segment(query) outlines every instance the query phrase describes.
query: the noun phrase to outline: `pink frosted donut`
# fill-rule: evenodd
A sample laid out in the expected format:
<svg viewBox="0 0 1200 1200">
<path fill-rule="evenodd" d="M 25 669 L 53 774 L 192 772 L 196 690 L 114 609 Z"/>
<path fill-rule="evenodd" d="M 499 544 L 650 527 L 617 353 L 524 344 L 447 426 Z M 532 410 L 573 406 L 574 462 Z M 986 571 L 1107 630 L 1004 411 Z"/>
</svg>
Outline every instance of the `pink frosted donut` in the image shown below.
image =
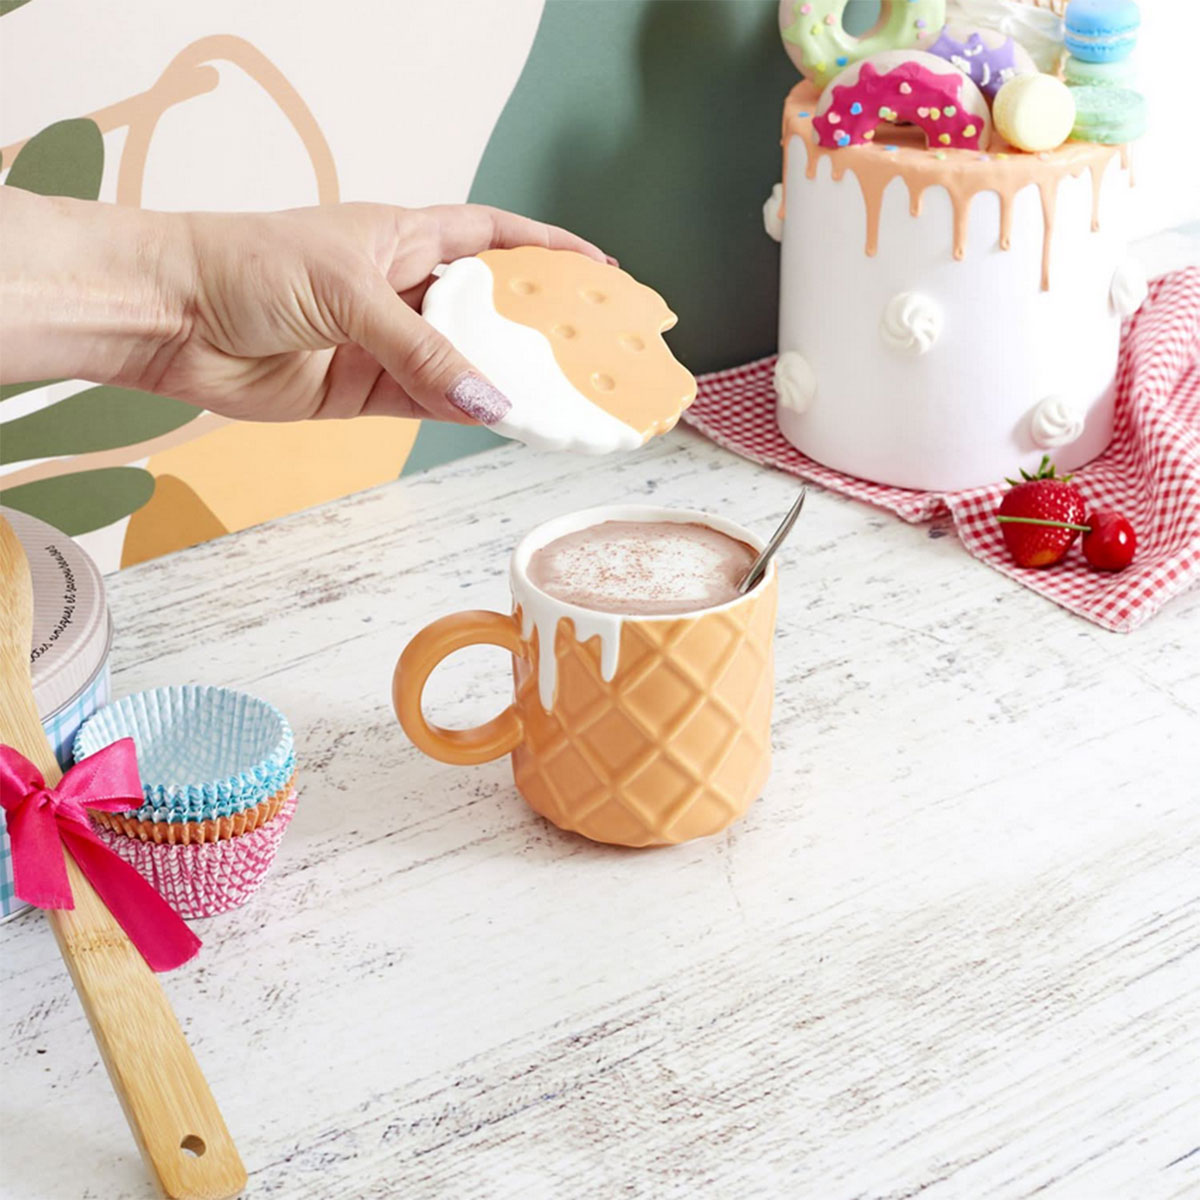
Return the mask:
<svg viewBox="0 0 1200 1200">
<path fill-rule="evenodd" d="M 922 129 L 931 148 L 986 149 L 992 128 L 986 100 L 975 83 L 948 61 L 922 51 L 892 51 L 879 53 L 851 65 L 835 77 L 821 95 L 812 124 L 821 146 L 842 147 L 870 143 L 880 122 L 908 122 Z"/>
</svg>

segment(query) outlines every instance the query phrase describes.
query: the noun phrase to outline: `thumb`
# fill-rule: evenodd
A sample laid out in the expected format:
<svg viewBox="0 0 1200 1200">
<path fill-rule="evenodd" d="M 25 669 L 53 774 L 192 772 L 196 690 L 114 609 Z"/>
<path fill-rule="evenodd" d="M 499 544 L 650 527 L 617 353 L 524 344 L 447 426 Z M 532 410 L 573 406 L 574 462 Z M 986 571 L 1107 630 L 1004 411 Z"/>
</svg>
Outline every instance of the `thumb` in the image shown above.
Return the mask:
<svg viewBox="0 0 1200 1200">
<path fill-rule="evenodd" d="M 418 407 L 434 419 L 462 422 L 463 417 L 490 426 L 504 417 L 511 408 L 511 401 L 458 352 L 448 339 L 404 302 L 381 275 L 349 322 L 348 335 L 373 356 Z"/>
</svg>

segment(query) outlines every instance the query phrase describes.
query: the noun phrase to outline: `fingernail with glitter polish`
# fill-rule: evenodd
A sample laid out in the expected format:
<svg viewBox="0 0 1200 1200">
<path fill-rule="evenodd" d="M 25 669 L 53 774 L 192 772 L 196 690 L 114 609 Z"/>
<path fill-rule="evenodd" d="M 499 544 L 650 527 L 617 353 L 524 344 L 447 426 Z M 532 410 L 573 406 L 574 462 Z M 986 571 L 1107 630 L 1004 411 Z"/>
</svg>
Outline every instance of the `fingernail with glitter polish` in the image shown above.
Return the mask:
<svg viewBox="0 0 1200 1200">
<path fill-rule="evenodd" d="M 512 405 L 508 398 L 493 385 L 481 376 L 472 372 L 463 372 L 454 382 L 446 394 L 448 400 L 463 413 L 485 425 L 490 426 L 503 419 L 511 409 Z"/>
</svg>

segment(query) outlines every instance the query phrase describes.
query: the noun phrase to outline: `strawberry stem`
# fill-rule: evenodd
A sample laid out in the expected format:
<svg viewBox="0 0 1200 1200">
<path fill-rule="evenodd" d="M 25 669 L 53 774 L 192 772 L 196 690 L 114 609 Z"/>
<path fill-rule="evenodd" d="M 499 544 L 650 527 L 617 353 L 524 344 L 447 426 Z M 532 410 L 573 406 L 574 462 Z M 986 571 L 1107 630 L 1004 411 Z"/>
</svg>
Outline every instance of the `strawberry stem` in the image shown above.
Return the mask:
<svg viewBox="0 0 1200 1200">
<path fill-rule="evenodd" d="M 1085 533 L 1091 532 L 1090 526 L 1066 522 L 1035 518 L 1005 515 L 998 515 L 997 520 L 1003 523 L 1012 523 L 1032 525 L 1067 529 Z"/>
<path fill-rule="evenodd" d="M 1023 482 L 1031 482 L 1043 480 L 1052 480 L 1058 482 L 1067 482 L 1074 477 L 1070 474 L 1060 476 L 1049 455 L 1045 453 L 1036 472 L 1031 473 L 1022 468 L 1020 470 L 1021 480 L 1015 480 L 1007 477 L 1005 481 L 1013 487 L 1017 487 Z"/>
</svg>

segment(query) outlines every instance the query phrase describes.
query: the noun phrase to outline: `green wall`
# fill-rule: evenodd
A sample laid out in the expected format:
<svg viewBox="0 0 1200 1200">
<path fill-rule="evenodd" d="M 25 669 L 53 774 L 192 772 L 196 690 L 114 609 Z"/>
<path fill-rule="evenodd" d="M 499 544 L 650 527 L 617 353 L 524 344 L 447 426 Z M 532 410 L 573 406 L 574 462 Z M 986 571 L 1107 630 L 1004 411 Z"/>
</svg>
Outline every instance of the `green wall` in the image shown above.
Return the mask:
<svg viewBox="0 0 1200 1200">
<path fill-rule="evenodd" d="M 680 320 L 667 336 L 677 356 L 695 373 L 727 367 L 774 352 L 776 342 L 779 248 L 762 230 L 762 205 L 780 176 L 779 134 L 783 99 L 799 77 L 779 41 L 777 0 L 548 0 L 528 61 L 483 155 L 469 198 L 566 226 L 598 243 L 637 277 L 659 290 Z M 487 431 L 425 424 L 404 473 L 487 448 L 501 440 Z M 849 0 L 844 24 L 857 33 L 869 27 L 879 11 L 877 0 Z"/>
<path fill-rule="evenodd" d="M 798 76 L 779 43 L 775 0 L 548 0 L 528 62 L 483 157 L 469 197 L 569 227 L 597 242 L 642 280 L 659 290 L 681 319 L 670 340 L 677 355 L 696 373 L 735 364 L 774 350 L 778 283 L 778 247 L 762 231 L 761 206 L 780 175 L 779 126 L 782 100 Z"/>
</svg>

